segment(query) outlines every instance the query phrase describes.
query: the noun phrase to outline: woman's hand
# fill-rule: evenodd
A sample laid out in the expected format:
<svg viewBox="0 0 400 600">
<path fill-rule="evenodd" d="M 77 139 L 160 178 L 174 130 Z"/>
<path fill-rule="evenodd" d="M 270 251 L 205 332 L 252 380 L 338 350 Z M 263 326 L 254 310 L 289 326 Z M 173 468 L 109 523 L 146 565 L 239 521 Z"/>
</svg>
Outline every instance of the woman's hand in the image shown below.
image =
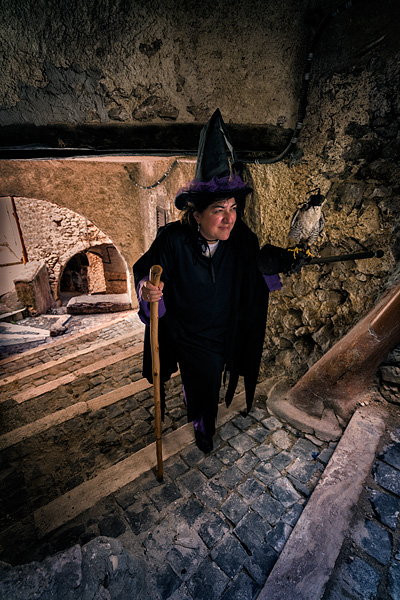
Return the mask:
<svg viewBox="0 0 400 600">
<path fill-rule="evenodd" d="M 142 295 L 142 299 L 147 302 L 159 302 L 163 296 L 162 291 L 164 286 L 164 282 L 160 281 L 159 288 L 151 284 L 150 281 L 145 281 L 142 287 L 141 291 Z"/>
</svg>

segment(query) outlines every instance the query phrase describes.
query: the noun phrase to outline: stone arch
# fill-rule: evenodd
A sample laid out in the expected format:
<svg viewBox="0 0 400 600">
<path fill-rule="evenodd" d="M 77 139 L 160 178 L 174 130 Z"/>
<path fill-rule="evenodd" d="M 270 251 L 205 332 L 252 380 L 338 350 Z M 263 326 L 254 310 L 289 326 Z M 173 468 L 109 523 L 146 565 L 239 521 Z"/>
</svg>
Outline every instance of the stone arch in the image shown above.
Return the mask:
<svg viewBox="0 0 400 600">
<path fill-rule="evenodd" d="M 29 260 L 44 260 L 48 267 L 50 287 L 56 302 L 60 304 L 60 286 L 63 273 L 69 261 L 76 255 L 82 252 L 87 254 L 90 250 L 98 254 L 106 248 L 115 255 L 119 271 L 124 272 L 119 281 L 126 281 L 123 293 L 127 293 L 130 301 L 131 297 L 130 286 L 131 282 L 129 270 L 126 261 L 113 241 L 91 221 L 86 216 L 64 207 L 44 200 L 19 197 L 15 201 Z M 109 293 L 121 293 L 116 291 Z"/>
<path fill-rule="evenodd" d="M 62 288 L 65 273 L 72 260 L 82 254 L 87 258 L 87 289 L 82 291 L 82 293 L 95 294 L 129 294 L 129 289 L 128 272 L 125 260 L 114 245 L 110 242 L 99 242 L 91 245 L 83 244 L 78 248 L 64 256 L 58 277 L 57 286 L 57 298 L 60 299 L 63 292 L 66 292 Z"/>
</svg>

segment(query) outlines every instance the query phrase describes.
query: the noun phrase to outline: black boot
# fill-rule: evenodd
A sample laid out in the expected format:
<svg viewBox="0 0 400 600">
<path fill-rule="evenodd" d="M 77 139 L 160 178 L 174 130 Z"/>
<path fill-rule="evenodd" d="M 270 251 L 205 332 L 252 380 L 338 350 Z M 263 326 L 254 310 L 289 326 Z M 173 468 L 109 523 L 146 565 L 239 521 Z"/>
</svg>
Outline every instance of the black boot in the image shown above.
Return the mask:
<svg viewBox="0 0 400 600">
<path fill-rule="evenodd" d="M 213 449 L 213 441 L 212 437 L 208 437 L 204 434 L 198 430 L 194 429 L 196 445 L 202 452 L 207 453 L 211 452 Z"/>
</svg>

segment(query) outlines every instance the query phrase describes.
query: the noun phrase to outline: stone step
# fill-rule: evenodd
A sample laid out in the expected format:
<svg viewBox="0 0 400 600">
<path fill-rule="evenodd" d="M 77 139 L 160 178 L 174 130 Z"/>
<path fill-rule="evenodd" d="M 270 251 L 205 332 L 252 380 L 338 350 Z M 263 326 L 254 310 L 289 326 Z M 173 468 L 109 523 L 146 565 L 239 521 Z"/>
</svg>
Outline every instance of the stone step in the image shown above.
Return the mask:
<svg viewBox="0 0 400 600">
<path fill-rule="evenodd" d="M 116 348 L 125 341 L 137 339 L 137 334 L 133 333 L 128 333 L 110 341 L 108 340 L 93 345 L 89 347 L 74 351 L 56 360 L 50 360 L 44 363 L 40 363 L 34 367 L 23 368 L 18 372 L 11 375 L 0 380 L 0 386 L 8 386 L 9 384 L 29 378 L 30 381 L 36 381 L 36 375 L 41 378 L 49 374 L 56 374 L 61 370 L 68 369 L 70 363 L 87 355 L 90 360 L 90 355 L 96 353 L 100 350 L 108 348 L 111 349 Z"/>
<path fill-rule="evenodd" d="M 152 443 L 128 456 L 119 462 L 103 470 L 96 475 L 33 511 L 33 522 L 37 537 L 40 539 L 60 527 L 108 496 L 136 479 L 142 474 L 154 468 L 157 464 L 155 442 Z M 162 445 L 163 451 L 163 461 L 174 455 L 194 441 L 193 428 L 192 424 L 188 423 L 169 433 L 163 437 Z M 217 426 L 219 427 L 226 423 L 237 413 L 245 408 L 245 393 L 237 394 L 228 410 L 224 405 L 220 406 Z M 2 536 L 12 535 L 24 526 L 19 521 L 3 532 Z"/>
<path fill-rule="evenodd" d="M 116 390 L 90 400 L 83 402 L 79 402 L 50 414 L 0 436 L 0 451 L 17 444 L 33 436 L 38 435 L 51 428 L 62 424 L 72 419 L 77 416 L 109 406 L 129 397 L 144 390 L 152 387 L 146 379 L 141 379 L 133 383 L 122 387 Z"/>
<path fill-rule="evenodd" d="M 143 335 L 144 327 L 137 315 L 137 311 L 132 311 L 132 316 L 121 315 L 105 324 L 100 324 L 88 330 L 52 340 L 51 343 L 45 344 L 18 354 L 14 354 L 4 359 L 0 360 L 0 376 L 2 379 L 8 377 L 25 369 L 57 359 L 65 354 L 69 354 L 99 342 L 99 338 L 111 342 L 112 339 L 118 337 L 118 329 L 125 329 L 124 333 L 130 332 L 133 335 Z"/>
<path fill-rule="evenodd" d="M 0 403 L 0 417 L 3 434 L 34 421 L 40 418 L 82 401 L 87 401 L 139 380 L 141 378 L 143 346 L 141 342 L 132 347 L 118 352 L 99 361 L 91 360 L 90 364 L 79 368 L 77 366 L 71 371 L 38 385 L 31 386 L 27 380 L 25 389 L 14 388 L 3 394 Z"/>
<path fill-rule="evenodd" d="M 54 500 L 113 466 L 152 443 L 154 439 L 154 404 L 151 385 L 144 378 L 136 382 L 85 402 L 79 402 L 0 436 L 0 497 L 4 498 L 0 520 L 0 532 L 12 525 L 28 517 L 45 503 Z M 184 407 L 179 374 L 167 383 L 167 407 L 162 431 L 167 434 L 186 423 L 186 411 Z M 177 405 L 181 405 L 180 410 L 174 415 Z M 12 501 L 7 500 L 11 495 Z"/>
<path fill-rule="evenodd" d="M 76 368 L 73 372 L 60 376 L 55 379 L 41 383 L 39 379 L 34 387 L 30 387 L 23 391 L 12 394 L 13 400 L 19 404 L 50 392 L 56 391 L 58 388 L 74 382 L 84 375 L 90 375 L 106 369 L 115 364 L 142 353 L 143 349 L 143 344 L 139 344 L 134 347 L 115 354 L 80 368 Z M 8 394 L 4 394 L 0 402 L 5 402 Z"/>
</svg>

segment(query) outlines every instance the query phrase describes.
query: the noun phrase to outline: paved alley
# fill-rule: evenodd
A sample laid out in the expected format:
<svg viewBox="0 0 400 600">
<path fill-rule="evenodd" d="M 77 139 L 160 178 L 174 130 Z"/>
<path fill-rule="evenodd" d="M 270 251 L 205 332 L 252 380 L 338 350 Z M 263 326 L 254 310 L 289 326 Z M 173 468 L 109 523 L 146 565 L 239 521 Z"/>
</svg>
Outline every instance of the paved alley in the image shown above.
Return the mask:
<svg viewBox="0 0 400 600">
<path fill-rule="evenodd" d="M 0 361 L 1 395 L 0 409 L 4 426 L 0 441 L 2 471 L 0 487 L 3 505 L 0 540 L 2 561 L 15 565 L 43 559 L 78 544 L 83 547 L 99 536 L 117 538 L 131 555 L 140 558 L 145 566 L 149 597 L 153 600 L 222 600 L 268 598 L 294 599 L 295 595 L 268 595 L 266 590 L 289 566 L 303 521 L 323 518 L 324 505 L 319 500 L 342 456 L 352 457 L 351 444 L 358 441 L 350 424 L 339 442 L 316 439 L 278 420 L 267 411 L 265 386 L 260 384 L 251 414 L 243 415 L 244 399 L 240 388 L 229 410 L 221 403 L 214 451 L 206 456 L 195 447 L 191 424 L 187 423 L 178 373 L 168 385 L 165 423 L 163 427 L 164 481 L 156 481 L 152 389 L 140 374 L 143 328 L 134 311 L 126 317 L 58 340 Z M 355 599 L 397 600 L 400 596 L 400 529 L 398 523 L 400 491 L 400 424 L 395 418 L 377 427 L 361 416 L 358 421 L 363 442 L 370 436 L 372 462 L 366 464 L 367 476 L 355 475 L 352 480 L 361 493 L 345 514 L 350 523 L 340 539 L 338 560 L 320 585 L 324 600 Z M 335 526 L 333 515 L 336 498 L 327 513 L 326 531 Z M 352 471 L 341 463 L 342 471 Z M 316 600 L 316 595 L 300 596 Z"/>
</svg>

